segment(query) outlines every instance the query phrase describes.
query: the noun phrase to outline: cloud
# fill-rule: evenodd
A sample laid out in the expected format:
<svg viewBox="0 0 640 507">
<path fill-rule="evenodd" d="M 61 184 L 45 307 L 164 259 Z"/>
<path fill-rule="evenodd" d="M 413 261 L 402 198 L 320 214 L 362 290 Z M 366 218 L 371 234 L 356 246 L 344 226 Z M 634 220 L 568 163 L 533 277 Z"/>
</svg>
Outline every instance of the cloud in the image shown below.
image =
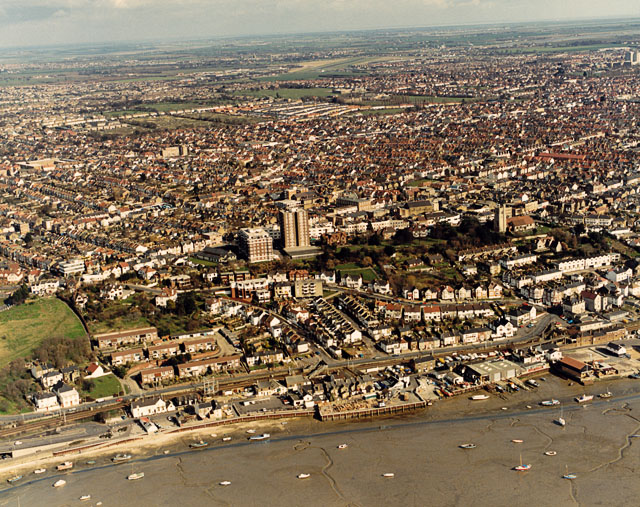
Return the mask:
<svg viewBox="0 0 640 507">
<path fill-rule="evenodd" d="M 640 1 L 636 0 L 463 0 L 0 0 L 0 46 L 37 44 L 45 42 L 95 42 L 109 40 L 131 40 L 145 38 L 182 37 L 187 38 L 202 37 L 380 28 L 432 26 L 473 23 L 494 23 L 604 16 L 640 16 Z"/>
</svg>

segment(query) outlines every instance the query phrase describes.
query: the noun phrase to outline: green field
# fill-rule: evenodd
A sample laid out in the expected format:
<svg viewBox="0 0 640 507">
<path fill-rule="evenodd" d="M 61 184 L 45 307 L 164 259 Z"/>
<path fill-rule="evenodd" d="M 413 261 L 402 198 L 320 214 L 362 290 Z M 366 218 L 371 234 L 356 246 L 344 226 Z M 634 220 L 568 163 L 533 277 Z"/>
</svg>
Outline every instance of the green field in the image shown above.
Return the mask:
<svg viewBox="0 0 640 507">
<path fill-rule="evenodd" d="M 361 268 L 354 263 L 341 264 L 343 265 L 336 266 L 336 270 L 340 272 L 341 275 L 362 275 L 363 281 L 368 282 L 372 281 L 378 278 L 378 276 L 373 268 L 369 267 Z"/>
<path fill-rule="evenodd" d="M 122 387 L 118 378 L 112 374 L 93 379 L 89 379 L 95 384 L 91 391 L 83 393 L 94 399 L 98 399 L 110 396 L 118 396 L 122 391 Z"/>
<path fill-rule="evenodd" d="M 86 334 L 83 326 L 79 319 L 65 303 L 56 298 L 41 298 L 32 302 L 28 302 L 0 313 L 0 368 L 17 358 L 27 358 L 38 345 L 46 338 L 61 336 L 71 338 L 83 338 Z"/>
<path fill-rule="evenodd" d="M 235 95 L 257 97 L 273 97 L 289 99 L 299 99 L 303 97 L 328 97 L 333 95 L 332 89 L 327 88 L 280 88 L 276 89 L 248 90 L 242 90 L 234 93 Z"/>
<path fill-rule="evenodd" d="M 147 327 L 151 325 L 147 319 L 138 315 L 131 316 L 127 315 L 126 316 L 107 319 L 95 322 L 87 322 L 87 324 L 91 333 L 95 334 L 142 327 Z"/>
</svg>

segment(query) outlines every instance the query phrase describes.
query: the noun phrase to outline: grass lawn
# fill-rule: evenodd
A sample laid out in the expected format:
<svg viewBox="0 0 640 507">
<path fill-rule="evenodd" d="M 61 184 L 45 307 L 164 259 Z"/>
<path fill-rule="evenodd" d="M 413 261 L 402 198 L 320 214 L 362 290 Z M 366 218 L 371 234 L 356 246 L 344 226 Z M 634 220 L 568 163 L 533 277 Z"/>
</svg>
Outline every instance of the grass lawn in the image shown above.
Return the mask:
<svg viewBox="0 0 640 507">
<path fill-rule="evenodd" d="M 209 261 L 195 258 L 196 257 L 191 257 L 190 256 L 189 261 L 199 265 L 210 267 L 213 266 L 217 266 L 218 264 L 214 262 Z"/>
<path fill-rule="evenodd" d="M 104 398 L 110 396 L 117 396 L 122 391 L 122 387 L 118 378 L 113 373 L 105 376 L 93 379 L 91 379 L 95 387 L 90 392 L 84 392 L 84 394 L 89 396 L 94 399 Z"/>
<path fill-rule="evenodd" d="M 266 89 L 260 90 L 242 90 L 233 93 L 236 95 L 258 97 L 278 97 L 288 99 L 299 99 L 303 97 L 328 97 L 333 95 L 332 90 L 328 88 L 281 88 L 270 90 Z"/>
<path fill-rule="evenodd" d="M 147 327 L 151 325 L 146 318 L 137 316 L 133 317 L 125 316 L 101 321 L 88 323 L 90 332 L 94 334 L 143 327 Z"/>
<path fill-rule="evenodd" d="M 4 366 L 13 360 L 20 357 L 28 357 L 32 352 L 45 338 L 60 336 L 81 339 L 87 336 L 81 322 L 69 307 L 62 301 L 56 298 L 40 298 L 0 313 L 0 367 Z"/>
<path fill-rule="evenodd" d="M 367 267 L 368 268 L 343 269 L 341 270 L 337 268 L 341 274 L 350 275 L 362 275 L 363 281 L 369 282 L 374 280 L 378 278 L 377 274 L 373 268 Z"/>
</svg>

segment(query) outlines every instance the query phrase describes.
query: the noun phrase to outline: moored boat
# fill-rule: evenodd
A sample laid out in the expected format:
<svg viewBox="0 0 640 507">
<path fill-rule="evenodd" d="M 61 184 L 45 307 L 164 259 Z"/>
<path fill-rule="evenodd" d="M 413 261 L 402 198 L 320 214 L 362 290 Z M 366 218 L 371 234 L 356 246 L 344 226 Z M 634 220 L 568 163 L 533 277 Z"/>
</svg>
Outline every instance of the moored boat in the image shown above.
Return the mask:
<svg viewBox="0 0 640 507">
<path fill-rule="evenodd" d="M 79 497 L 80 502 L 81 501 L 85 501 L 91 499 L 91 495 L 87 494 L 88 495 L 83 495 Z"/>
<path fill-rule="evenodd" d="M 523 464 L 522 460 L 522 456 L 520 454 L 520 464 L 514 467 L 513 470 L 518 471 L 527 471 L 531 469 L 531 465 L 529 464 Z"/>
<path fill-rule="evenodd" d="M 569 473 L 568 470 L 568 464 L 566 467 L 566 471 L 564 475 L 561 477 L 564 479 L 572 480 L 577 478 L 577 475 L 572 473 Z"/>
<path fill-rule="evenodd" d="M 547 456 L 556 456 L 558 452 L 550 450 L 552 451 L 547 451 L 543 453 Z"/>
<path fill-rule="evenodd" d="M 233 438 L 229 437 L 224 437 L 223 436 L 222 441 L 229 441 Z"/>
<path fill-rule="evenodd" d="M 393 473 L 384 473 L 383 472 L 382 477 L 388 478 L 392 478 L 396 475 Z"/>
<path fill-rule="evenodd" d="M 19 481 L 24 476 L 20 475 L 16 475 L 16 476 L 10 478 L 6 481 L 9 482 L 11 484 L 13 484 Z"/>
<path fill-rule="evenodd" d="M 64 486 L 66 483 L 66 481 L 61 479 L 57 481 L 53 484 L 54 489 L 55 488 L 58 488 Z"/>
<path fill-rule="evenodd" d="M 112 462 L 117 463 L 119 463 L 127 461 L 131 459 L 133 455 L 129 454 L 118 454 L 112 458 Z"/>
<path fill-rule="evenodd" d="M 265 434 L 257 435 L 250 437 L 250 440 L 264 440 L 270 438 L 270 434 L 268 433 L 263 433 Z"/>
<path fill-rule="evenodd" d="M 346 444 L 341 444 L 336 447 L 339 449 L 344 449 L 348 447 L 348 445 Z"/>
<path fill-rule="evenodd" d="M 566 422 L 564 418 L 563 417 L 559 417 L 556 421 L 557 424 L 563 427 L 566 425 Z"/>
<path fill-rule="evenodd" d="M 481 395 L 474 395 L 469 398 L 473 401 L 476 401 L 485 400 L 489 398 L 489 395 L 483 394 L 479 394 Z"/>
<path fill-rule="evenodd" d="M 39 468 L 34 470 L 34 474 L 41 474 L 46 472 L 46 468 Z"/>
<path fill-rule="evenodd" d="M 512 439 L 511 442 L 514 443 L 523 443 L 523 440 L 521 439 Z"/>
<path fill-rule="evenodd" d="M 577 403 L 584 403 L 592 400 L 593 399 L 593 395 L 589 395 L 583 394 L 582 396 L 574 398 Z"/>
<path fill-rule="evenodd" d="M 460 448 L 465 449 L 472 449 L 476 448 L 476 444 L 470 443 L 467 443 L 459 445 Z"/>
<path fill-rule="evenodd" d="M 257 431 L 254 429 L 250 429 L 246 431 L 248 434 L 253 434 Z"/>
<path fill-rule="evenodd" d="M 219 484 L 219 485 L 223 486 L 227 486 L 232 484 L 231 483 L 230 481 L 221 481 Z"/>
<path fill-rule="evenodd" d="M 73 467 L 73 463 L 69 461 L 67 461 L 58 465 L 56 468 L 59 471 L 68 470 L 72 468 Z"/>
<path fill-rule="evenodd" d="M 602 393 L 599 396 L 599 398 L 605 399 L 610 398 L 612 397 L 612 393 L 610 391 L 606 391 L 608 392 Z"/>
<path fill-rule="evenodd" d="M 137 472 L 139 473 L 134 473 L 130 474 L 127 478 L 129 480 L 135 480 L 142 479 L 144 476 L 144 472 Z"/>
<path fill-rule="evenodd" d="M 297 477 L 299 479 L 305 479 L 310 477 L 310 474 L 306 473 L 300 473 L 302 474 L 298 474 Z"/>
<path fill-rule="evenodd" d="M 190 445 L 191 448 L 203 448 L 208 446 L 209 444 L 207 441 L 201 440 L 200 441 L 192 443 Z"/>
<path fill-rule="evenodd" d="M 555 399 L 550 399 L 552 400 L 544 400 L 541 402 L 539 403 L 543 406 L 552 406 L 557 405 L 560 403 L 559 400 Z"/>
</svg>

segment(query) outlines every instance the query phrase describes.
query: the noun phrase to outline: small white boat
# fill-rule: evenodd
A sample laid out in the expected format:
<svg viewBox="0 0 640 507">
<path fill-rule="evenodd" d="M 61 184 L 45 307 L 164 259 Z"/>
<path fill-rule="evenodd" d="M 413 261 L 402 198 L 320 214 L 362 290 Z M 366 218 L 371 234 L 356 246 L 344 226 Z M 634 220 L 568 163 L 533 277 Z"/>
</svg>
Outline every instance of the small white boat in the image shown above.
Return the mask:
<svg viewBox="0 0 640 507">
<path fill-rule="evenodd" d="M 119 463 L 127 461 L 131 459 L 133 455 L 129 454 L 118 454 L 112 458 L 112 462 L 115 463 Z"/>
<path fill-rule="evenodd" d="M 223 486 L 227 486 L 232 484 L 231 483 L 230 481 L 221 481 L 219 484 L 219 485 Z"/>
<path fill-rule="evenodd" d="M 80 497 L 79 498 L 80 501 L 85 501 L 91 499 L 91 495 L 86 494 L 88 495 L 83 495 Z"/>
<path fill-rule="evenodd" d="M 271 437 L 269 433 L 263 433 L 265 434 L 257 435 L 250 437 L 250 440 L 265 440 Z"/>
<path fill-rule="evenodd" d="M 593 399 L 593 395 L 589 395 L 583 394 L 582 396 L 575 398 L 575 401 L 578 403 L 582 403 L 590 401 Z"/>
<path fill-rule="evenodd" d="M 520 454 L 520 463 L 519 465 L 514 467 L 513 470 L 521 472 L 530 470 L 531 469 L 531 465 L 529 464 L 523 464 L 522 460 L 522 456 Z"/>
<path fill-rule="evenodd" d="M 53 484 L 54 489 L 55 488 L 58 488 L 64 486 L 66 483 L 66 481 L 61 479 L 57 481 Z"/>
<path fill-rule="evenodd" d="M 392 478 L 396 475 L 393 473 L 385 473 L 381 475 L 383 476 L 382 477 L 388 478 Z"/>
<path fill-rule="evenodd" d="M 231 437 L 224 437 L 223 436 L 222 441 L 230 441 L 231 439 Z"/>
<path fill-rule="evenodd" d="M 610 398 L 612 397 L 612 393 L 610 391 L 606 391 L 608 392 L 602 393 L 599 396 L 599 398 L 605 399 Z"/>
<path fill-rule="evenodd" d="M 17 446 L 22 444 L 22 441 L 18 440 L 14 442 L 14 445 Z"/>
<path fill-rule="evenodd" d="M 489 395 L 484 394 L 480 394 L 478 395 L 474 395 L 469 398 L 473 401 L 476 401 L 485 400 L 489 398 Z"/>
<path fill-rule="evenodd" d="M 563 427 L 566 426 L 566 422 L 564 418 L 563 417 L 559 417 L 556 421 L 557 424 Z"/>
<path fill-rule="evenodd" d="M 170 453 L 170 451 L 168 450 L 164 450 L 163 453 L 164 454 L 166 455 Z"/>
<path fill-rule="evenodd" d="M 46 468 L 39 468 L 34 470 L 34 474 L 41 474 L 46 472 Z"/>
<path fill-rule="evenodd" d="M 553 399 L 549 400 L 545 400 L 539 403 L 543 406 L 550 406 L 559 405 L 560 403 L 560 401 L 556 399 Z"/>
<path fill-rule="evenodd" d="M 476 448 L 476 444 L 470 443 L 467 443 L 459 445 L 459 448 L 466 449 L 474 449 Z"/>
<path fill-rule="evenodd" d="M 523 440 L 521 439 L 512 439 L 511 442 L 514 443 L 523 443 Z"/>
<path fill-rule="evenodd" d="M 141 479 L 143 478 L 145 474 L 142 472 L 138 472 L 140 473 L 135 473 L 131 474 L 126 478 L 129 480 L 136 480 Z"/>
<path fill-rule="evenodd" d="M 297 477 L 299 479 L 305 479 L 310 477 L 310 474 L 306 473 L 300 473 L 302 474 L 298 474 Z"/>
<path fill-rule="evenodd" d="M 558 452 L 550 450 L 552 451 L 547 451 L 543 453 L 547 456 L 556 456 Z"/>
<path fill-rule="evenodd" d="M 213 438 L 217 437 L 217 434 L 215 433 L 213 433 L 209 435 Z"/>
<path fill-rule="evenodd" d="M 58 465 L 56 468 L 59 471 L 67 470 L 72 468 L 73 467 L 73 463 L 69 461 L 67 461 Z"/>
<path fill-rule="evenodd" d="M 336 447 L 339 449 L 344 449 L 348 447 L 348 445 L 346 444 L 341 444 Z"/>
<path fill-rule="evenodd" d="M 253 434 L 257 431 L 254 429 L 250 429 L 245 432 L 249 434 Z"/>
</svg>

